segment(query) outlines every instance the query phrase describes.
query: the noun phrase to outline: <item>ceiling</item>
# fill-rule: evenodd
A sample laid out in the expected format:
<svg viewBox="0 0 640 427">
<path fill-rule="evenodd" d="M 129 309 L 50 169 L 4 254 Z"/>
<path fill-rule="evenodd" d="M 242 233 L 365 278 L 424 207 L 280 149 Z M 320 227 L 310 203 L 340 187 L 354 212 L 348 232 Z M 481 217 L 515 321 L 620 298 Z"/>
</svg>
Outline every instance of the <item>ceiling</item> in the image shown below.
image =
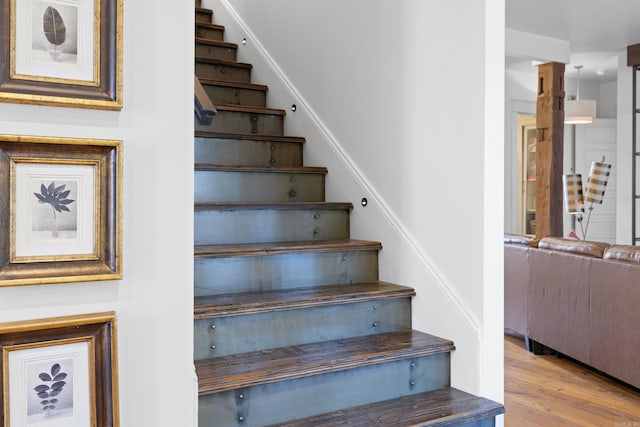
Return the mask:
<svg viewBox="0 0 640 427">
<path fill-rule="evenodd" d="M 627 46 L 640 43 L 640 0 L 506 0 L 506 27 L 517 30 L 570 41 L 571 63 L 567 64 L 565 75 L 569 77 L 575 77 L 575 65 L 585 66 L 580 72 L 580 79 L 604 82 L 615 80 L 617 72 L 617 57 Z M 507 58 L 506 63 L 507 68 L 516 68 L 531 67 L 530 62 L 526 63 L 521 59 Z M 599 71 L 605 73 L 599 75 Z"/>
</svg>

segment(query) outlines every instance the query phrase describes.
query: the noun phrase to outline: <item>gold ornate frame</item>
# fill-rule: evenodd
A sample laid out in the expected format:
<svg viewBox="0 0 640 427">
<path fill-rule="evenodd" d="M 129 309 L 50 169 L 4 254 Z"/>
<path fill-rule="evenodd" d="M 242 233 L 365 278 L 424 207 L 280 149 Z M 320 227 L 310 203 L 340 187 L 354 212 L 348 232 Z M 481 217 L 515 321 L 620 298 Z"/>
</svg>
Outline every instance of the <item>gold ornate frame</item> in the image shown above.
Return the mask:
<svg viewBox="0 0 640 427">
<path fill-rule="evenodd" d="M 81 369 L 72 373 L 89 385 L 89 395 L 78 409 L 89 415 L 91 427 L 119 427 L 119 417 L 118 373 L 117 364 L 117 332 L 115 311 L 92 314 L 0 323 L 0 400 L 3 404 L 3 409 L 0 413 L 0 425 L 11 427 L 11 408 L 24 407 L 19 400 L 27 398 L 19 393 L 9 394 L 11 385 L 9 378 L 26 378 L 26 372 L 21 372 L 24 365 L 10 364 L 10 354 L 21 351 L 26 352 L 26 357 L 43 349 L 55 355 L 55 351 L 62 351 L 64 345 L 79 343 L 87 348 L 81 363 L 88 368 L 86 373 Z M 17 368 L 20 372 L 12 372 Z"/>
<path fill-rule="evenodd" d="M 121 279 L 122 222 L 121 217 L 121 172 L 122 164 L 121 141 L 106 140 L 0 135 L 0 267 L 0 286 L 41 284 Z M 44 249 L 38 246 L 35 253 L 28 251 L 17 251 L 17 242 L 24 241 L 35 226 L 22 218 L 28 217 L 38 203 L 29 187 L 19 187 L 18 171 L 24 167 L 58 168 L 70 176 L 77 174 L 77 167 L 83 167 L 89 177 L 83 185 L 90 196 L 84 204 L 80 194 L 76 216 L 87 219 L 83 228 L 76 226 L 77 235 L 85 235 L 88 243 L 83 246 L 73 246 L 78 239 L 74 238 L 65 240 L 53 238 L 45 240 Z M 65 244 L 72 243 L 70 252 L 65 252 Z M 79 188 L 84 183 L 79 178 Z"/>
<path fill-rule="evenodd" d="M 7 102 L 60 106 L 99 109 L 118 110 L 122 108 L 122 0 L 82 0 L 93 8 L 93 22 L 81 22 L 93 30 L 93 54 L 84 60 L 93 66 L 92 79 L 82 80 L 72 77 L 50 77 L 46 75 L 22 74 L 16 71 L 16 54 L 26 49 L 23 43 L 16 44 L 16 29 L 27 24 L 16 20 L 16 2 L 23 2 L 28 0 L 0 0 L 0 101 Z M 53 5 L 58 4 L 52 0 Z"/>
</svg>

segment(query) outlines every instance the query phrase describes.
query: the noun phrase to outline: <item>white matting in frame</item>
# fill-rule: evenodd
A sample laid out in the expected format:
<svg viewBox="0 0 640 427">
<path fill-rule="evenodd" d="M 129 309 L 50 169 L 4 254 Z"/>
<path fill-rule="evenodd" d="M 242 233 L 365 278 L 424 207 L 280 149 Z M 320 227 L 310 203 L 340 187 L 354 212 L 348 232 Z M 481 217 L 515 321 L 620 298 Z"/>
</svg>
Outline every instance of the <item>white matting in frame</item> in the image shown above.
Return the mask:
<svg viewBox="0 0 640 427">
<path fill-rule="evenodd" d="M 48 78 L 81 81 L 97 85 L 95 56 L 97 24 L 95 19 L 96 13 L 94 0 L 14 0 L 15 4 L 15 68 L 12 78 Z M 51 43 L 45 34 L 44 23 L 47 19 L 52 20 L 55 15 L 54 23 L 64 27 L 64 42 L 58 45 Z"/>
<path fill-rule="evenodd" d="M 15 257 L 56 257 L 74 255 L 85 255 L 95 258 L 96 212 L 95 175 L 96 165 L 65 164 L 16 163 L 15 168 Z M 41 199 L 49 194 L 49 190 L 57 191 L 58 200 L 43 203 Z M 60 202 L 64 203 L 57 208 L 53 205 Z"/>
<path fill-rule="evenodd" d="M 9 409 L 10 427 L 86 427 L 91 425 L 92 416 L 91 409 L 91 381 L 89 339 L 79 342 L 41 345 L 36 347 L 28 345 L 8 349 L 9 392 L 12 397 Z"/>
</svg>

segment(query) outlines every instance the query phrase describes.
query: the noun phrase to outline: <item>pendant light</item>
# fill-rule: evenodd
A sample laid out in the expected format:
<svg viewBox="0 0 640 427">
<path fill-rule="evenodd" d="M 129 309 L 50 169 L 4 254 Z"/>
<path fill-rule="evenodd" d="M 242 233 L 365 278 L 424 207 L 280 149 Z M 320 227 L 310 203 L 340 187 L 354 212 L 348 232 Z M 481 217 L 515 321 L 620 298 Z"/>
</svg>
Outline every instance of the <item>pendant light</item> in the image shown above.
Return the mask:
<svg viewBox="0 0 640 427">
<path fill-rule="evenodd" d="M 596 104 L 595 100 L 579 100 L 580 69 L 584 67 L 580 65 L 574 66 L 577 71 L 577 81 L 576 100 L 567 100 L 565 103 L 565 117 L 564 124 L 584 124 L 591 123 L 595 117 L 596 113 Z"/>
</svg>

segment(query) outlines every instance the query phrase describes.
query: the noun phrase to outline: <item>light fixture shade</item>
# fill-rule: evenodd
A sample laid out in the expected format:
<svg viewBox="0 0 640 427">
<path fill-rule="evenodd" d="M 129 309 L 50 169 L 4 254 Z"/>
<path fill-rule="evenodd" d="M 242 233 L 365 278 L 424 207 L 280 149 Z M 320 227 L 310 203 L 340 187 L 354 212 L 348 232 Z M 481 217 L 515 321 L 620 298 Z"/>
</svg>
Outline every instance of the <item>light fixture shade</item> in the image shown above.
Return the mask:
<svg viewBox="0 0 640 427">
<path fill-rule="evenodd" d="M 606 163 L 593 161 L 591 164 L 590 170 L 586 186 L 586 200 L 589 202 L 601 204 L 603 200 L 610 173 L 611 165 Z"/>
<path fill-rule="evenodd" d="M 567 100 L 565 103 L 565 115 L 564 124 L 582 124 L 591 123 L 596 116 L 596 100 Z"/>
<path fill-rule="evenodd" d="M 565 211 L 570 214 L 580 214 L 585 212 L 582 185 L 582 178 L 581 174 L 577 174 L 573 173 L 563 175 L 563 183 L 564 199 Z"/>
</svg>

